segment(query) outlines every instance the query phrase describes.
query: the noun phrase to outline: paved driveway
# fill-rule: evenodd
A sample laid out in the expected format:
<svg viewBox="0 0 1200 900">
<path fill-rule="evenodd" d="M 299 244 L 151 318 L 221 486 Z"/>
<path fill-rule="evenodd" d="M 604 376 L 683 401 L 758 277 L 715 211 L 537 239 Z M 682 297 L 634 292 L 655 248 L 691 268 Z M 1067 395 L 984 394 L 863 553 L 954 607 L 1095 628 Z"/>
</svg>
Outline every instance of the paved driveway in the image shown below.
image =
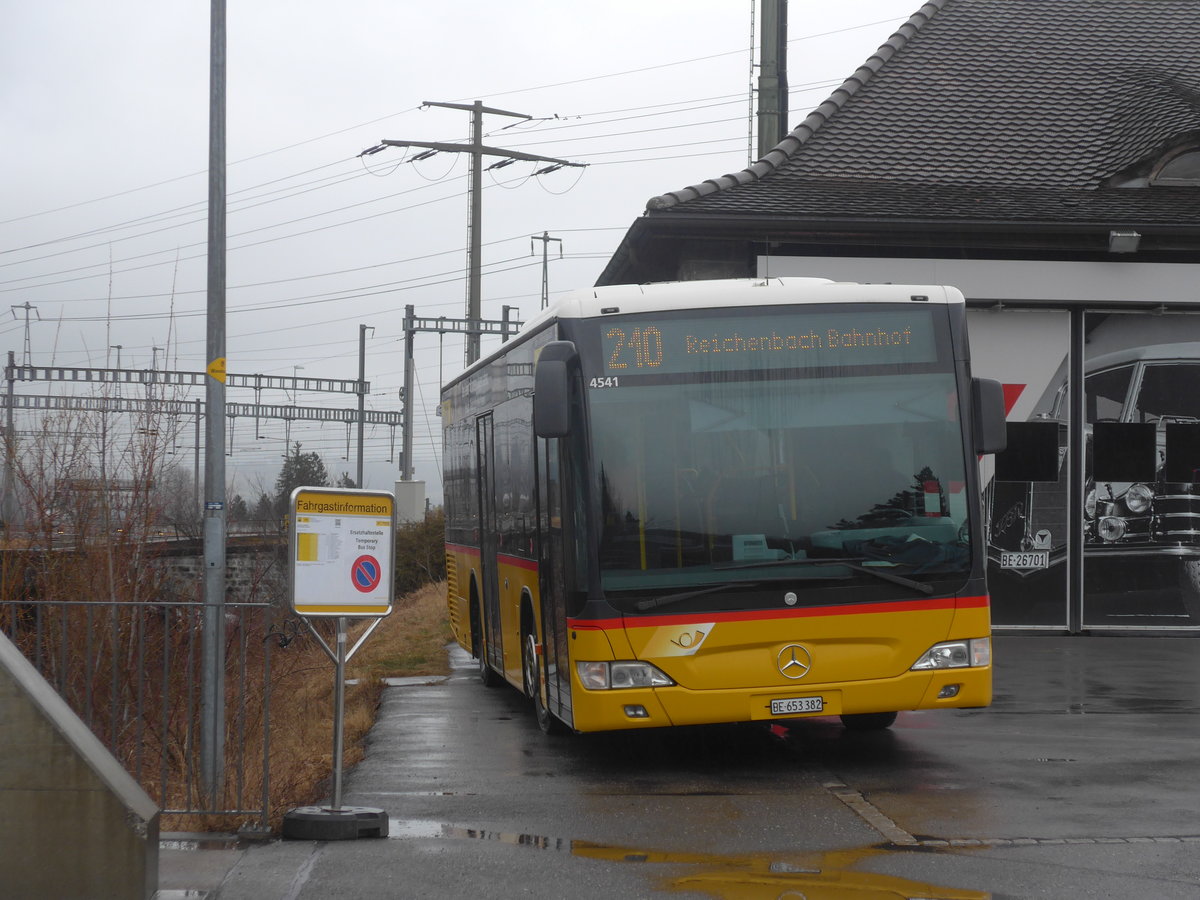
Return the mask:
<svg viewBox="0 0 1200 900">
<path fill-rule="evenodd" d="M 364 762 L 346 777 L 346 804 L 384 808 L 390 817 L 390 838 L 329 843 L 286 841 L 230 852 L 219 862 L 221 900 L 352 897 L 642 897 L 665 893 L 693 897 L 1200 898 L 1200 641 L 1188 638 L 1000 637 L 996 639 L 996 699 L 987 710 L 906 713 L 888 733 L 848 734 L 833 720 L 805 720 L 788 730 L 746 726 L 548 738 L 540 733 L 522 696 L 508 688 L 486 689 L 475 680 L 470 659 L 456 654 L 456 674 L 440 682 L 388 688 Z M 164 854 L 163 888 L 188 887 L 183 855 Z"/>
</svg>

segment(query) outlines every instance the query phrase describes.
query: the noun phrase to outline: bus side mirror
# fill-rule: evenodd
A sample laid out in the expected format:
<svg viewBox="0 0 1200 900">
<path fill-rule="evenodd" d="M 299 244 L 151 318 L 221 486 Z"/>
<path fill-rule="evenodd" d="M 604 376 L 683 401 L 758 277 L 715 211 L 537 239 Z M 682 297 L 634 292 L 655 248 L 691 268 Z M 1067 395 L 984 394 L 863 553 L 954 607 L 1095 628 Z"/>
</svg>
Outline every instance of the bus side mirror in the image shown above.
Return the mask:
<svg viewBox="0 0 1200 900">
<path fill-rule="evenodd" d="M 570 399 L 571 365 L 578 358 L 574 343 L 567 341 L 555 341 L 546 345 L 539 355 L 534 374 L 533 421 L 536 436 L 543 438 L 564 438 L 570 432 Z"/>
<path fill-rule="evenodd" d="M 1006 418 L 1003 388 L 999 382 L 990 379 L 972 378 L 972 421 L 974 448 L 977 453 L 983 454 L 1003 452 L 1007 444 Z"/>
</svg>

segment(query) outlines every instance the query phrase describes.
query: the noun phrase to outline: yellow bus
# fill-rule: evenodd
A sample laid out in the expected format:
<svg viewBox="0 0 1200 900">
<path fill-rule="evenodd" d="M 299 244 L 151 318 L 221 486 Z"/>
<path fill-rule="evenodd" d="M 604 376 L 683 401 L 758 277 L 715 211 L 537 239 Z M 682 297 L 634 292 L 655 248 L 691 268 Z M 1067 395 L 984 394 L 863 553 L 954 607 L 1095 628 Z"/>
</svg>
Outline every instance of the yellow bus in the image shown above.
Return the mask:
<svg viewBox="0 0 1200 900">
<path fill-rule="evenodd" d="M 457 642 L 476 658 L 484 685 L 510 684 L 529 696 L 542 730 L 594 731 L 838 715 L 848 728 L 886 728 L 902 710 L 986 706 L 991 699 L 991 645 L 977 457 L 1004 448 L 1002 387 L 970 376 L 963 296 L 945 286 L 860 285 L 807 278 L 695 282 L 597 288 L 568 295 L 526 324 L 519 336 L 448 383 L 442 392 L 449 615 Z"/>
</svg>

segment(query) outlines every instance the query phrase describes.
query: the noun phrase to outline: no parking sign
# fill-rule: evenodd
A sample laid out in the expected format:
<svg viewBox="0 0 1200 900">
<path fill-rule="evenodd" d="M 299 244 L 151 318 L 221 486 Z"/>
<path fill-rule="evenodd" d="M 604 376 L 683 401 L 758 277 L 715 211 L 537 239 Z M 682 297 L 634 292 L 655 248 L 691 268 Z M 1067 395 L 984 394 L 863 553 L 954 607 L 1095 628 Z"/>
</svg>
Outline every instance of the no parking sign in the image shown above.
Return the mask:
<svg viewBox="0 0 1200 900">
<path fill-rule="evenodd" d="M 391 611 L 393 597 L 394 497 L 390 493 L 361 490 L 301 487 L 292 492 L 290 535 L 292 608 L 303 616 L 384 616 Z"/>
</svg>

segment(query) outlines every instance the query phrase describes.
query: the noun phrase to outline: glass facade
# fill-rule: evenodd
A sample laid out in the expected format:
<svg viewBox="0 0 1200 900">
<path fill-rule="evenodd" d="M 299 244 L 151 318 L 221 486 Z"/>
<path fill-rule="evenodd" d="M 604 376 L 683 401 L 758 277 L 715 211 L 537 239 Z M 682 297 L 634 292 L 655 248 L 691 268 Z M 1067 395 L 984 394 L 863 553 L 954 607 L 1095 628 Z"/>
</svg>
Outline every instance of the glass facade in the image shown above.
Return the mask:
<svg viewBox="0 0 1200 900">
<path fill-rule="evenodd" d="M 1003 380 L 1014 402 L 1025 396 L 1026 404 L 1009 412 L 1009 449 L 997 457 L 985 497 L 989 550 L 989 577 L 995 624 L 1089 630 L 1200 628 L 1200 376 L 1200 317 L 1194 315 L 1075 310 L 1044 313 L 1028 311 L 972 312 L 971 331 L 976 374 Z M 1025 329 L 1038 356 L 1059 360 L 1053 372 L 1021 355 L 1003 358 L 995 344 L 1006 328 L 994 328 L 998 314 Z M 1082 380 L 1081 402 L 1072 404 L 1072 391 Z M 1082 458 L 1082 466 L 1071 467 L 1072 455 Z"/>
</svg>

